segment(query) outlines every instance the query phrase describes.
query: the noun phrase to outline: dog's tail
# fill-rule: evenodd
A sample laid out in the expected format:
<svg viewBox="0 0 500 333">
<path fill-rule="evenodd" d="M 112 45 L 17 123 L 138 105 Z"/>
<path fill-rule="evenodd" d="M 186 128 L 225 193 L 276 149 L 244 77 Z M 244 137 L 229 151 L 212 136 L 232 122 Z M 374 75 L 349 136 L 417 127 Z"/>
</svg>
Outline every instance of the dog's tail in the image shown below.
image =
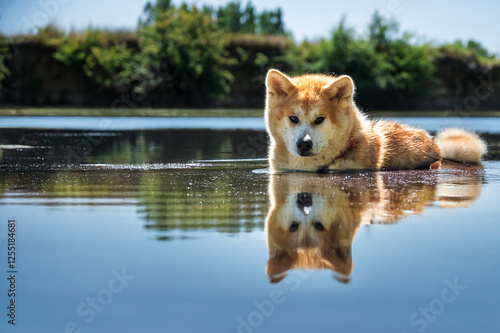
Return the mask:
<svg viewBox="0 0 500 333">
<path fill-rule="evenodd" d="M 437 134 L 435 141 L 441 152 L 441 156 L 443 159 L 447 159 L 459 162 L 475 163 L 479 163 L 481 159 L 487 152 L 487 144 L 476 134 L 462 129 L 454 128 L 449 128 Z"/>
</svg>

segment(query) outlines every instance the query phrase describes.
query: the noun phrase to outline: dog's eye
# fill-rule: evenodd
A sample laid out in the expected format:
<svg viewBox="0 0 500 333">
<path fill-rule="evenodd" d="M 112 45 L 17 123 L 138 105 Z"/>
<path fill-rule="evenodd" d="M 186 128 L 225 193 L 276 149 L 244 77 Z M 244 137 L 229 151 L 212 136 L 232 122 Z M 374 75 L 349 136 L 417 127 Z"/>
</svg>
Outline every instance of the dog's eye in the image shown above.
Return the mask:
<svg viewBox="0 0 500 333">
<path fill-rule="evenodd" d="M 289 118 L 292 123 L 297 124 L 299 121 L 298 117 L 294 116 L 290 116 Z"/>
<path fill-rule="evenodd" d="M 289 231 L 293 232 L 297 231 L 299 227 L 299 223 L 297 222 L 293 222 L 290 227 L 289 230 Z"/>
<path fill-rule="evenodd" d="M 324 231 L 325 229 L 322 223 L 318 221 L 314 223 L 314 228 L 318 231 Z"/>
<path fill-rule="evenodd" d="M 325 118 L 323 117 L 318 117 L 314 122 L 314 124 L 318 125 L 319 124 L 323 122 Z"/>
</svg>

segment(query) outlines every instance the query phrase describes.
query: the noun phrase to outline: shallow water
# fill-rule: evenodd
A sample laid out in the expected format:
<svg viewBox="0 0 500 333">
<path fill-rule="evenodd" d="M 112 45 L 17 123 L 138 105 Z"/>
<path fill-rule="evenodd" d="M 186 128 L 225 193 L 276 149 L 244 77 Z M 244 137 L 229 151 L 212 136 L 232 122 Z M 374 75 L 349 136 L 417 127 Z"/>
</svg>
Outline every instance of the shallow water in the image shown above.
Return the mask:
<svg viewBox="0 0 500 333">
<path fill-rule="evenodd" d="M 123 121 L 128 130 L 79 127 L 83 122 L 63 118 L 56 129 L 27 129 L 4 122 L 0 119 L 0 231 L 2 276 L 7 276 L 7 219 L 16 220 L 16 327 L 7 324 L 8 284 L 2 278 L 0 300 L 3 311 L 0 327 L 19 332 L 138 332 L 275 332 L 279 331 L 398 332 L 498 332 L 500 328 L 500 256 L 498 195 L 500 191 L 499 119 L 492 118 L 484 120 L 452 119 L 460 128 L 469 125 L 483 134 L 491 148 L 483 169 L 457 168 L 434 171 L 368 172 L 318 175 L 298 173 L 270 176 L 266 171 L 266 137 L 262 125 L 248 127 L 246 120 L 234 130 L 226 122 L 215 128 L 204 123 L 196 128 L 197 120 L 184 118 L 191 129 L 153 127 L 159 124 L 147 125 L 157 130 L 137 129 L 135 120 Z M 417 123 L 431 131 L 449 125 L 450 118 L 397 119 Z M 286 231 L 294 221 L 302 222 L 296 233 Z"/>
</svg>

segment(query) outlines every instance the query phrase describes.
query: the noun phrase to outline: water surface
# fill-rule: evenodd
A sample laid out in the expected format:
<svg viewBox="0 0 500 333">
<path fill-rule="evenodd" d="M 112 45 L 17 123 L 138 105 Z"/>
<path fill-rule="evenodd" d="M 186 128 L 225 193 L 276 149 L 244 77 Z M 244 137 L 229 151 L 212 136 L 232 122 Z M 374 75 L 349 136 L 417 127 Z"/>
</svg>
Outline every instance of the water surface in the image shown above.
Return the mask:
<svg viewBox="0 0 500 333">
<path fill-rule="evenodd" d="M 27 117 L 20 121 L 0 119 L 0 237 L 5 236 L 7 219 L 17 220 L 18 273 L 17 278 L 17 326 L 8 325 L 4 313 L 0 324 L 2 331 L 35 332 L 61 332 L 79 329 L 83 332 L 302 332 L 307 331 L 372 332 L 498 332 L 500 328 L 500 257 L 498 196 L 500 189 L 499 135 L 500 121 L 495 118 L 474 120 L 437 118 L 403 119 L 433 131 L 453 124 L 477 129 L 490 144 L 490 152 L 482 168 L 457 167 L 435 171 L 365 172 L 320 175 L 297 173 L 270 176 L 266 171 L 266 136 L 260 118 L 252 126 L 244 119 L 233 118 L 239 125 L 223 121 L 217 125 L 186 118 L 175 124 L 169 120 L 151 119 L 147 126 L 130 119 L 113 128 L 99 128 L 89 119 L 62 119 L 46 125 Z M 2 309 L 8 305 L 6 278 L 1 280 Z M 7 256 L 3 237 L 0 256 L 3 277 Z M 25 128 L 30 121 L 39 128 Z M 300 226 L 290 233 L 294 221 Z"/>
</svg>

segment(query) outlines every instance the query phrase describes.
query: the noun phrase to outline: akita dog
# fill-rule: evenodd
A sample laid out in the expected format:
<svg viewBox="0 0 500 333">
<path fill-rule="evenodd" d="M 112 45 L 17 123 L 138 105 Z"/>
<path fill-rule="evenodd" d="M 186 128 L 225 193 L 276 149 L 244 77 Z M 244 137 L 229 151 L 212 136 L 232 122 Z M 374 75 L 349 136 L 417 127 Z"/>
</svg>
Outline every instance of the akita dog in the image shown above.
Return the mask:
<svg viewBox="0 0 500 333">
<path fill-rule="evenodd" d="M 477 164 L 486 152 L 486 144 L 475 134 L 461 129 L 450 129 L 440 132 L 434 140 L 426 131 L 394 122 L 369 120 L 358 109 L 353 100 L 355 88 L 353 81 L 349 76 L 304 75 L 292 78 L 276 70 L 269 70 L 266 80 L 267 91 L 265 115 L 266 126 L 271 139 L 269 159 L 271 172 L 294 171 L 361 170 L 385 170 L 439 168 L 442 159 Z"/>
</svg>

